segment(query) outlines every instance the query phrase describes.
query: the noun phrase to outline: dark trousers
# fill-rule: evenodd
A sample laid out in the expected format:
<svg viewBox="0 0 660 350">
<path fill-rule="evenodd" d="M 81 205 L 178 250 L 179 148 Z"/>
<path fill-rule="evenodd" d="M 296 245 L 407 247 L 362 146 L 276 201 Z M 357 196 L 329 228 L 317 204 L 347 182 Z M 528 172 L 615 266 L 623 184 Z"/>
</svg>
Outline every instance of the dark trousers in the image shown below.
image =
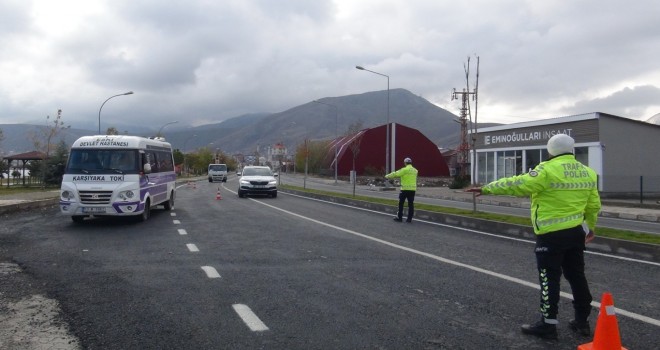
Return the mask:
<svg viewBox="0 0 660 350">
<path fill-rule="evenodd" d="M 402 190 L 399 195 L 399 201 L 397 217 L 402 219 L 403 213 L 403 207 L 406 200 L 408 201 L 408 208 L 407 221 L 411 223 L 414 213 L 414 199 L 416 191 Z"/>
<path fill-rule="evenodd" d="M 560 294 L 560 280 L 563 273 L 571 288 L 574 300 L 573 304 L 576 321 L 586 321 L 591 311 L 591 305 L 592 299 L 584 271 L 585 233 L 581 225 L 577 227 L 548 233 L 537 236 L 535 252 L 541 290 L 540 305 L 542 314 L 545 320 L 557 321 L 558 305 Z"/>
</svg>

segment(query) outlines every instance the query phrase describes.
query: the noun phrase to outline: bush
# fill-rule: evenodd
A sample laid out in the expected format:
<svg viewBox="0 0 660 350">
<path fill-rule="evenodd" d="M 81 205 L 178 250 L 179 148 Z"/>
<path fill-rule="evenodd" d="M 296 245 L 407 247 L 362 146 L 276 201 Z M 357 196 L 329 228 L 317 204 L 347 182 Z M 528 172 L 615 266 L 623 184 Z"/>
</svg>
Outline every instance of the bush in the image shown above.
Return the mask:
<svg viewBox="0 0 660 350">
<path fill-rule="evenodd" d="M 452 189 L 462 189 L 466 187 L 470 184 L 470 180 L 469 176 L 456 176 L 453 181 L 449 184 L 449 188 Z"/>
</svg>

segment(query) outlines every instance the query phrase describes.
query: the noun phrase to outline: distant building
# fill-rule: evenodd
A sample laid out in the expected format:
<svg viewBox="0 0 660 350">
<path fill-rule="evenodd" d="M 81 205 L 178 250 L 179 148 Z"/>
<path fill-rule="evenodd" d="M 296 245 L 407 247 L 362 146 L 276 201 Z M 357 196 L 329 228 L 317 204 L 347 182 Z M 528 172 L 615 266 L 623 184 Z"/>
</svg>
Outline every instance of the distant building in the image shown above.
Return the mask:
<svg viewBox="0 0 660 350">
<path fill-rule="evenodd" d="M 272 164 L 275 169 L 279 169 L 281 167 L 281 163 L 287 159 L 288 151 L 286 147 L 283 143 L 279 142 L 274 145 L 267 148 L 267 152 L 266 161 Z"/>
<path fill-rule="evenodd" d="M 383 125 L 373 128 L 365 129 L 353 134 L 344 136 L 331 141 L 327 156 L 327 162 L 333 170 L 335 165 L 334 159 L 336 146 L 338 163 L 337 173 L 341 176 L 348 176 L 353 168 L 353 150 L 358 154 L 355 160 L 355 169 L 359 177 L 371 172 L 385 175 L 386 151 L 386 137 L 387 125 Z M 390 123 L 390 170 L 396 170 L 404 166 L 403 159 L 409 156 L 413 161 L 414 167 L 418 169 L 420 177 L 432 177 L 449 176 L 449 170 L 447 164 L 438 147 L 418 130 L 396 123 Z"/>
<path fill-rule="evenodd" d="M 660 125 L 635 120 L 598 112 L 585 114 L 498 126 L 478 129 L 475 143 L 477 155 L 475 180 L 479 183 L 486 183 L 504 177 L 525 173 L 549 157 L 546 148 L 547 140 L 555 134 L 564 133 L 575 139 L 575 158 L 592 168 L 599 176 L 599 189 L 602 195 L 618 194 L 637 195 L 641 192 L 648 194 L 660 194 Z"/>
</svg>

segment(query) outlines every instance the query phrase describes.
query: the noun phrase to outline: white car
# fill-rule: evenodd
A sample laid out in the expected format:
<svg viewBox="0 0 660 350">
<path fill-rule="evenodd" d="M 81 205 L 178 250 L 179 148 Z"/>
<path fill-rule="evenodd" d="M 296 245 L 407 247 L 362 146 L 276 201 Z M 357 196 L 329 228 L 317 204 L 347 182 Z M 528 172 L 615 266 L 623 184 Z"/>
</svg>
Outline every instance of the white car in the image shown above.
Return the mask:
<svg viewBox="0 0 660 350">
<path fill-rule="evenodd" d="M 266 166 L 245 166 L 242 171 L 242 174 L 239 180 L 238 196 L 242 198 L 248 195 L 266 195 L 275 198 L 277 197 L 277 181 L 271 169 Z"/>
</svg>

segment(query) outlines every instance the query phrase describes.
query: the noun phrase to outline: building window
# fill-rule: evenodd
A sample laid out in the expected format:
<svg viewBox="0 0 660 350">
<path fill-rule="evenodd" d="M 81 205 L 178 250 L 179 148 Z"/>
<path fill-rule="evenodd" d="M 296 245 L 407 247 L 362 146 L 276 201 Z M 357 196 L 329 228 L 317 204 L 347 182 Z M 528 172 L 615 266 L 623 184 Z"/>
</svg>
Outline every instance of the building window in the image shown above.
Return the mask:
<svg viewBox="0 0 660 350">
<path fill-rule="evenodd" d="M 588 147 L 576 147 L 574 151 L 576 160 L 580 162 L 585 165 L 589 166 L 588 161 Z"/>
<path fill-rule="evenodd" d="M 488 166 L 487 173 L 487 182 L 491 182 L 495 180 L 495 153 L 493 152 L 488 152 L 487 159 Z"/>
<path fill-rule="evenodd" d="M 496 152 L 497 173 L 496 176 L 497 179 L 505 177 L 505 152 L 501 151 Z"/>
<path fill-rule="evenodd" d="M 525 153 L 526 161 L 525 168 L 526 173 L 530 170 L 535 168 L 541 161 L 541 150 L 537 149 L 533 149 L 535 150 L 526 150 Z"/>
</svg>

